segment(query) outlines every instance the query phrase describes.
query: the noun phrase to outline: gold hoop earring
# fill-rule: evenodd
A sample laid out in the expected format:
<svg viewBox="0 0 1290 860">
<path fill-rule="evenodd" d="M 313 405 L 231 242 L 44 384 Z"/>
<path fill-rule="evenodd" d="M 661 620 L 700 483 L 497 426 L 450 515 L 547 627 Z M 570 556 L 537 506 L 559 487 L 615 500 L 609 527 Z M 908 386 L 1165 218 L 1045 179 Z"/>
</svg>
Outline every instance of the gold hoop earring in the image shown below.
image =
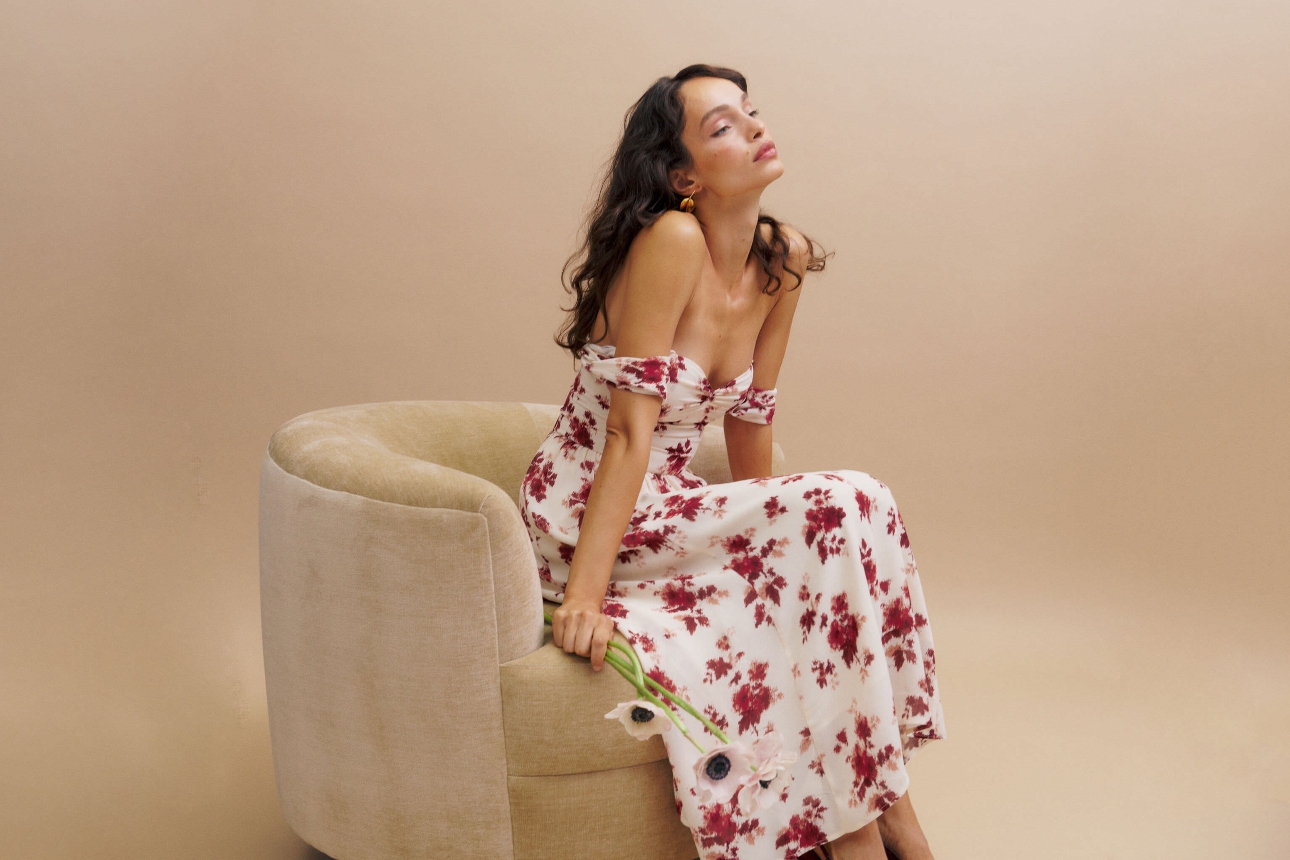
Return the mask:
<svg viewBox="0 0 1290 860">
<path fill-rule="evenodd" d="M 679 207 L 682 212 L 692 212 L 695 206 L 695 203 L 693 198 L 695 193 L 697 193 L 697 188 L 696 191 L 691 193 L 691 194 L 680 202 Z"/>
</svg>

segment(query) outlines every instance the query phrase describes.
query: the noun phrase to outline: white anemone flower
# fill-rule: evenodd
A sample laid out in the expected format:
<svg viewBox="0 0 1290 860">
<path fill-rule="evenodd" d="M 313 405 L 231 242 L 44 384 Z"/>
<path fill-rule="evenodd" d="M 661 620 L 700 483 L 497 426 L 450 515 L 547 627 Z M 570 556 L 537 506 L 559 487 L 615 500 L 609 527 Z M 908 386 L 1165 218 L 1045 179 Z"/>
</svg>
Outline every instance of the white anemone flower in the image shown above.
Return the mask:
<svg viewBox="0 0 1290 860">
<path fill-rule="evenodd" d="M 779 799 L 780 792 L 789 778 L 788 769 L 797 759 L 797 755 L 785 752 L 782 736 L 776 731 L 759 738 L 751 748 L 756 768 L 754 776 L 740 792 L 739 803 L 741 809 L 746 815 L 756 809 L 766 810 Z"/>
<path fill-rule="evenodd" d="M 721 804 L 727 803 L 743 785 L 755 778 L 753 752 L 741 743 L 737 742 L 715 746 L 695 761 L 696 788 L 702 802 L 715 802 Z"/>
<path fill-rule="evenodd" d="M 605 719 L 618 719 L 630 735 L 639 740 L 644 740 L 672 729 L 672 721 L 660 707 L 650 702 L 639 699 L 621 703 L 613 710 L 605 715 Z"/>
</svg>

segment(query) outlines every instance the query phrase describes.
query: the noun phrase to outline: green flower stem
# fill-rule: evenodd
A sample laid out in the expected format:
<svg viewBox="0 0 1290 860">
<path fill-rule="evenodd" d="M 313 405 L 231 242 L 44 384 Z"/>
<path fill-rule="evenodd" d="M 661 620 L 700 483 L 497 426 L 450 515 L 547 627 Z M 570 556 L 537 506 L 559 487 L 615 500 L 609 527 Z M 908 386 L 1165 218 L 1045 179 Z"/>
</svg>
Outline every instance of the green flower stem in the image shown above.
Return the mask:
<svg viewBox="0 0 1290 860">
<path fill-rule="evenodd" d="M 640 697 L 654 705 L 664 712 L 675 725 L 685 738 L 691 742 L 702 755 L 706 751 L 691 734 L 671 707 L 642 687 L 638 687 L 637 692 Z M 606 654 L 605 661 L 611 665 L 630 682 L 634 682 L 632 675 L 632 669 L 614 654 Z"/>
<path fill-rule="evenodd" d="M 692 706 L 689 702 L 673 693 L 653 678 L 644 674 L 638 655 L 631 646 L 611 639 L 608 646 L 621 652 L 630 660 L 630 666 L 615 654 L 607 652 L 604 659 L 635 687 L 640 697 L 662 709 L 683 734 L 701 753 L 707 752 L 689 732 L 669 705 L 650 692 L 648 687 L 653 687 L 668 700 L 677 705 L 700 721 L 710 733 L 723 743 L 729 744 L 729 738 L 704 715 Z M 552 623 L 552 617 L 544 610 L 543 616 L 546 623 Z"/>
<path fill-rule="evenodd" d="M 709 719 L 692 706 L 689 702 L 673 693 L 652 677 L 646 676 L 645 682 L 654 688 L 665 697 L 682 708 L 701 722 L 709 732 L 724 744 L 730 743 L 728 737 Z"/>
<path fill-rule="evenodd" d="M 611 639 L 608 645 L 617 649 L 627 655 L 630 659 L 634 670 L 636 686 L 641 689 L 645 683 L 645 678 L 641 664 L 638 656 L 631 646 Z"/>
</svg>

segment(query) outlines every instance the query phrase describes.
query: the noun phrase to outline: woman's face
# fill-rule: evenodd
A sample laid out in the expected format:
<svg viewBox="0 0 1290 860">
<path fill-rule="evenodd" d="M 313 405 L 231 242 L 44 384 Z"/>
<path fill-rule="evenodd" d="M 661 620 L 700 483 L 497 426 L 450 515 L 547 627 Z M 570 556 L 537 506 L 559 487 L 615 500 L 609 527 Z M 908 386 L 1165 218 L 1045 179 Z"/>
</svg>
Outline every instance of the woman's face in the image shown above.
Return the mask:
<svg viewBox="0 0 1290 860">
<path fill-rule="evenodd" d="M 679 93 L 685 108 L 685 124 L 681 138 L 693 160 L 691 168 L 682 174 L 694 183 L 688 186 L 683 179 L 676 183 L 678 191 L 686 195 L 696 186 L 701 189 L 696 201 L 709 194 L 721 197 L 734 197 L 759 191 L 783 173 L 784 169 L 766 128 L 746 94 L 734 82 L 721 78 L 701 77 L 688 80 L 681 84 Z"/>
</svg>

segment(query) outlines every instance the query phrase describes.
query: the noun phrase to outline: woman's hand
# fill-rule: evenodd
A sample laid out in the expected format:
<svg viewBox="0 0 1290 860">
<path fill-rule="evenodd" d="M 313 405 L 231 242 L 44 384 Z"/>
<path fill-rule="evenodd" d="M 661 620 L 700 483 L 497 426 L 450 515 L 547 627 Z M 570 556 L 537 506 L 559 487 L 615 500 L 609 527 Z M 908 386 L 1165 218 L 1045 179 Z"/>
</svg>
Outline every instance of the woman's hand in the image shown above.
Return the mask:
<svg viewBox="0 0 1290 860">
<path fill-rule="evenodd" d="M 573 653 L 590 658 L 593 670 L 598 671 L 602 669 L 607 646 L 615 628 L 612 618 L 603 614 L 599 602 L 582 601 L 566 599 L 564 603 L 552 612 L 553 643 L 567 653 Z"/>
</svg>

